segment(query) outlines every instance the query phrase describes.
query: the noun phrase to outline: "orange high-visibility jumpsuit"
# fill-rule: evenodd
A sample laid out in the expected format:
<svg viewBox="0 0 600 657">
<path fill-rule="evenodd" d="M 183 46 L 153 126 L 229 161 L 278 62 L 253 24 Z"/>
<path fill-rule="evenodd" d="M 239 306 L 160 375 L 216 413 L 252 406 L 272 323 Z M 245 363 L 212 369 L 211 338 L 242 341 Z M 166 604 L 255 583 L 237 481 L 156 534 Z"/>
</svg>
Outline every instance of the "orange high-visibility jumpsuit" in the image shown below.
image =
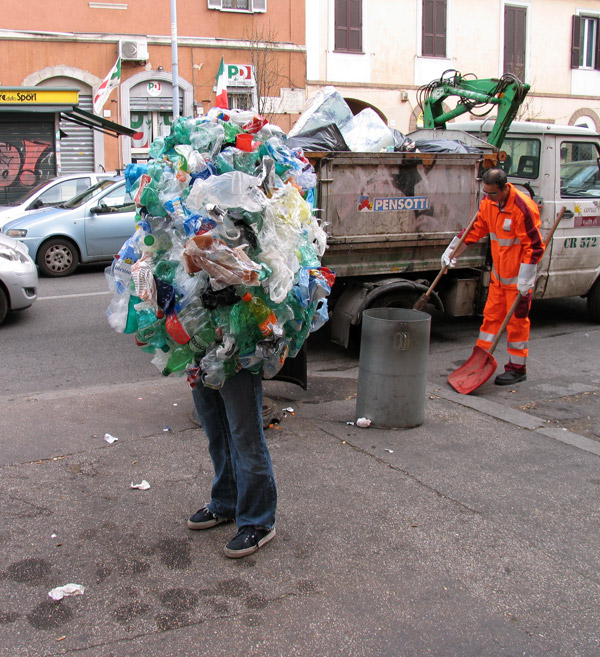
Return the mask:
<svg viewBox="0 0 600 657">
<path fill-rule="evenodd" d="M 540 222 L 539 210 L 534 200 L 519 192 L 512 184 L 507 183 L 510 191 L 504 207 L 500 209 L 498 203 L 487 197 L 482 200 L 475 223 L 465 240 L 465 244 L 474 243 L 489 234 L 493 264 L 491 282 L 477 345 L 488 351 L 518 292 L 517 283 L 521 263 L 536 265 L 542 257 L 545 247 L 539 230 Z M 530 328 L 529 311 L 531 300 L 527 299 L 520 303 L 507 326 L 507 348 L 509 356 L 509 363 L 506 368 L 525 372 Z"/>
</svg>

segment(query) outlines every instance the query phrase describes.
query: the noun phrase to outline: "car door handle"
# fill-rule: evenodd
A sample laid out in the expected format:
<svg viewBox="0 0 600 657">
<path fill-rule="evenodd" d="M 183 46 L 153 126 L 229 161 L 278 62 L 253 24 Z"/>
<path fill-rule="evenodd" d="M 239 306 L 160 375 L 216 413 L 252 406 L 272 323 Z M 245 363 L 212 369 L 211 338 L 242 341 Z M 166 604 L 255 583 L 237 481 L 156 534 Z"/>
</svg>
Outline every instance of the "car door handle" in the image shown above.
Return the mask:
<svg viewBox="0 0 600 657">
<path fill-rule="evenodd" d="M 569 210 L 565 210 L 564 215 L 563 213 L 563 218 L 567 219 L 575 217 L 573 211 Z"/>
</svg>

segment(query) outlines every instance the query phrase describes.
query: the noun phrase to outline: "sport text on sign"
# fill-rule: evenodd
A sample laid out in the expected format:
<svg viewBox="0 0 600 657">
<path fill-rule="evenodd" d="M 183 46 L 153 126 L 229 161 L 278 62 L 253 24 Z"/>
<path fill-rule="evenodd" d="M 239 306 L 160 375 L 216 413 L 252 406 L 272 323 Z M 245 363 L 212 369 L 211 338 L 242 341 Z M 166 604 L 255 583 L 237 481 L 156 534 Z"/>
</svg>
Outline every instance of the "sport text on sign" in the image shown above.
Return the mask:
<svg viewBox="0 0 600 657">
<path fill-rule="evenodd" d="M 78 105 L 78 90 L 60 90 L 21 88 L 0 88 L 0 104 L 34 105 L 45 104 L 53 104 Z"/>
</svg>

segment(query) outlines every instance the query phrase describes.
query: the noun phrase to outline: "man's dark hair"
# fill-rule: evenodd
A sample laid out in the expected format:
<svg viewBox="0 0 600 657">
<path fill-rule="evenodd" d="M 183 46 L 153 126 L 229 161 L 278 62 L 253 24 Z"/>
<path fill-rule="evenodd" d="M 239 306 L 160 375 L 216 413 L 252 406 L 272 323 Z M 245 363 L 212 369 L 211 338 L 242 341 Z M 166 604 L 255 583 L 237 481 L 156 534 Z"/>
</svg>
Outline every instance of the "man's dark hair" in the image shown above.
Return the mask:
<svg viewBox="0 0 600 657">
<path fill-rule="evenodd" d="M 507 182 L 507 177 L 506 172 L 502 170 L 497 168 L 493 168 L 485 171 L 482 177 L 483 182 L 489 185 L 495 185 L 501 190 L 504 188 Z"/>
</svg>

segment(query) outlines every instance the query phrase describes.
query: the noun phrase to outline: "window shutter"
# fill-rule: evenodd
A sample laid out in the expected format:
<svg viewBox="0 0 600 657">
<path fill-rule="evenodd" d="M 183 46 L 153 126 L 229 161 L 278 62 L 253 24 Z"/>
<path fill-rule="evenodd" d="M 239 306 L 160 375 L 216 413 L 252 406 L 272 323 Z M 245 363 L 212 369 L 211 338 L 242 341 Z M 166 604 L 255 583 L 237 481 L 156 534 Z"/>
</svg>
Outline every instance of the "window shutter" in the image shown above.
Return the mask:
<svg viewBox="0 0 600 657">
<path fill-rule="evenodd" d="M 446 57 L 446 0 L 436 0 L 434 4 L 435 18 L 435 44 L 434 49 L 436 57 Z"/>
<path fill-rule="evenodd" d="M 594 66 L 596 70 L 600 70 L 600 19 L 596 19 L 595 40 L 595 66 Z"/>
<path fill-rule="evenodd" d="M 422 56 L 434 56 L 434 0 L 423 0 L 422 5 Z"/>
<path fill-rule="evenodd" d="M 267 10 L 267 0 L 253 0 L 252 5 L 252 10 L 255 12 L 266 12 Z"/>
<path fill-rule="evenodd" d="M 221 9 L 221 0 L 208 0 L 208 8 L 211 9 Z"/>
<path fill-rule="evenodd" d="M 516 7 L 505 5 L 504 20 L 504 72 L 516 75 L 520 80 L 524 80 L 525 73 L 526 41 L 526 8 Z"/>
<path fill-rule="evenodd" d="M 422 5 L 422 56 L 437 57 L 446 57 L 446 0 L 423 0 Z"/>
<path fill-rule="evenodd" d="M 581 63 L 580 33 L 581 29 L 581 18 L 577 15 L 573 15 L 572 20 L 572 32 L 571 55 L 571 68 L 579 68 Z"/>
<path fill-rule="evenodd" d="M 335 0 L 335 50 L 348 50 L 348 11 L 347 0 Z"/>
<path fill-rule="evenodd" d="M 348 50 L 356 52 L 362 51 L 362 0 L 349 0 L 348 17 Z"/>
</svg>

